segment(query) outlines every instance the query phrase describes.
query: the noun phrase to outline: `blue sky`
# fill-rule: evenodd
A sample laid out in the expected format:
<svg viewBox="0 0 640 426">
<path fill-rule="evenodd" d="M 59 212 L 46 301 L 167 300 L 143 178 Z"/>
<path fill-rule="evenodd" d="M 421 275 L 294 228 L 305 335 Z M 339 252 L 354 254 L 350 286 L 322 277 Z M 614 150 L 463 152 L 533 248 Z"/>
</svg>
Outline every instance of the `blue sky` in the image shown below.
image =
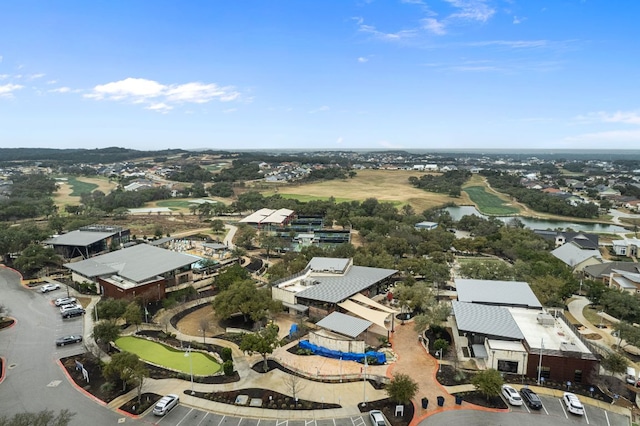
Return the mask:
<svg viewBox="0 0 640 426">
<path fill-rule="evenodd" d="M 170 148 L 251 149 L 430 149 L 467 148 L 632 149 L 640 147 L 640 25 L 640 1 L 610 2 L 600 0 L 373 0 L 93 1 L 4 1 L 0 6 L 0 147 L 96 148 L 118 146 L 145 150 Z"/>
</svg>

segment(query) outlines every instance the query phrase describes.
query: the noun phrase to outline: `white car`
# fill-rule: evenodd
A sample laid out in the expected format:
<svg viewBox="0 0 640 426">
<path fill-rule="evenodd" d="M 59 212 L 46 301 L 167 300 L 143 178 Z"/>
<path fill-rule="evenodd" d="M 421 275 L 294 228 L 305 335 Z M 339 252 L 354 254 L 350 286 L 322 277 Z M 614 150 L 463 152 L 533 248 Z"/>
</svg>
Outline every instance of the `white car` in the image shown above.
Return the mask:
<svg viewBox="0 0 640 426">
<path fill-rule="evenodd" d="M 60 308 L 60 313 L 65 313 L 65 312 L 77 309 L 83 309 L 83 307 L 81 305 L 74 302 L 75 303 L 63 305 Z"/>
<path fill-rule="evenodd" d="M 153 409 L 153 414 L 159 416 L 163 416 L 167 413 L 177 405 L 179 401 L 178 395 L 172 394 L 168 394 L 160 399 L 156 404 Z"/>
<path fill-rule="evenodd" d="M 60 288 L 59 284 L 46 284 L 40 287 L 40 292 L 45 293 L 56 290 Z"/>
<path fill-rule="evenodd" d="M 379 410 L 373 410 L 369 412 L 369 416 L 372 424 L 372 426 L 387 426 L 383 413 Z"/>
<path fill-rule="evenodd" d="M 584 415 L 584 407 L 575 394 L 568 392 L 564 392 L 562 400 L 568 412 L 577 415 Z"/>
<path fill-rule="evenodd" d="M 76 303 L 77 301 L 78 300 L 74 297 L 63 297 L 55 300 L 54 302 L 56 306 L 61 306 Z"/>
<path fill-rule="evenodd" d="M 505 384 L 506 385 L 502 385 L 502 393 L 503 395 L 510 405 L 515 406 L 519 406 L 523 405 L 523 401 L 520 395 L 515 388 Z"/>
</svg>

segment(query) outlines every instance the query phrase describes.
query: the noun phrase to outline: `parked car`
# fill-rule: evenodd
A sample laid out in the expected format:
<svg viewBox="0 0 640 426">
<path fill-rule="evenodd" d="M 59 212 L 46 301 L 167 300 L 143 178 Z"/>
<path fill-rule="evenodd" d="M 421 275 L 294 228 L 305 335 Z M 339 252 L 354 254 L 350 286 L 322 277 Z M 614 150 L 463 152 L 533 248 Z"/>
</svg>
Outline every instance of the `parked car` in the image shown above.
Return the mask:
<svg viewBox="0 0 640 426">
<path fill-rule="evenodd" d="M 74 308 L 61 313 L 62 318 L 64 319 L 76 317 L 84 315 L 85 311 L 83 308 Z"/>
<path fill-rule="evenodd" d="M 632 367 L 627 367 L 626 370 L 626 382 L 629 384 L 635 385 L 637 381 L 636 376 L 636 372 L 634 368 Z"/>
<path fill-rule="evenodd" d="M 63 297 L 55 300 L 54 302 L 56 306 L 61 306 L 76 303 L 77 301 L 78 300 L 74 297 Z"/>
<path fill-rule="evenodd" d="M 56 290 L 60 288 L 60 285 L 58 284 L 46 284 L 40 287 L 40 292 L 45 293 Z"/>
<path fill-rule="evenodd" d="M 60 312 L 62 313 L 75 309 L 82 309 L 82 306 L 79 304 L 74 302 L 74 303 L 63 305 L 60 308 Z"/>
<path fill-rule="evenodd" d="M 55 341 L 57 347 L 58 346 L 64 346 L 68 344 L 82 342 L 83 338 L 79 335 L 69 335 L 60 338 Z"/>
<path fill-rule="evenodd" d="M 372 426 L 385 426 L 387 425 L 383 414 L 380 410 L 373 410 L 369 412 L 369 416 L 372 424 Z"/>
<path fill-rule="evenodd" d="M 517 406 L 522 406 L 523 402 L 521 397 L 515 388 L 505 384 L 506 385 L 502 385 L 502 393 L 503 395 L 510 405 Z"/>
<path fill-rule="evenodd" d="M 584 415 L 584 407 L 575 394 L 569 392 L 565 392 L 562 399 L 567 411 L 573 414 L 578 415 Z"/>
<path fill-rule="evenodd" d="M 531 409 L 538 410 L 542 408 L 542 401 L 535 392 L 528 388 L 520 388 L 520 394 L 523 400 Z"/>
<path fill-rule="evenodd" d="M 160 399 L 156 404 L 153 409 L 153 414 L 159 416 L 163 416 L 174 408 L 178 404 L 179 400 L 178 395 L 172 394 L 168 394 Z"/>
</svg>

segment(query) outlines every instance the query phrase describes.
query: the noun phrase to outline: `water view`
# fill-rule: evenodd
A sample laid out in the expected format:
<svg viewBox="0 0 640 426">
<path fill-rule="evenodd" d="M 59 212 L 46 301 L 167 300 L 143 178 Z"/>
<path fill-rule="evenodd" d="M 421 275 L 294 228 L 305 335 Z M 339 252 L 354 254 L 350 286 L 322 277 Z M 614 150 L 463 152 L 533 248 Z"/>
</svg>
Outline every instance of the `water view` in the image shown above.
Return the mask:
<svg viewBox="0 0 640 426">
<path fill-rule="evenodd" d="M 505 223 L 515 218 L 519 219 L 526 227 L 533 229 L 569 229 L 575 231 L 580 231 L 596 233 L 617 233 L 628 232 L 628 230 L 621 226 L 608 224 L 579 222 L 573 222 L 517 216 L 495 217 Z M 450 214 L 453 219 L 457 221 L 466 215 L 476 215 L 485 218 L 490 217 L 480 213 L 474 206 L 459 206 L 455 207 L 449 207 L 445 209 Z"/>
</svg>

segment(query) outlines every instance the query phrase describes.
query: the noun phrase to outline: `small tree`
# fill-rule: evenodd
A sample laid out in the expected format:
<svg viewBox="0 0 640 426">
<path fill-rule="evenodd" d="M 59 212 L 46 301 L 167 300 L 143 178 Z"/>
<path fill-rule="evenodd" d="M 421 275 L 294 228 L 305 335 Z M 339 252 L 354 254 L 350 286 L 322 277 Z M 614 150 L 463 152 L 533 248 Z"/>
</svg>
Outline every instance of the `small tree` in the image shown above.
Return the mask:
<svg viewBox="0 0 640 426">
<path fill-rule="evenodd" d="M 123 383 L 123 392 L 126 388 L 126 385 L 138 386 L 138 398 L 141 399 L 141 391 L 144 378 L 148 376 L 148 371 L 142 361 L 134 354 L 129 352 L 123 351 L 112 356 L 110 362 L 106 364 L 103 370 L 103 376 L 108 379 L 114 379 L 115 378 L 120 379 Z"/>
<path fill-rule="evenodd" d="M 45 410 L 34 413 L 18 413 L 10 417 L 4 415 L 0 415 L 0 426 L 21 426 L 25 425 L 34 426 L 66 426 L 70 424 L 72 418 L 76 413 L 71 412 L 67 409 L 63 409 L 56 415 L 52 410 Z"/>
<path fill-rule="evenodd" d="M 278 325 L 271 323 L 256 333 L 246 334 L 243 337 L 239 346 L 241 350 L 250 354 L 259 353 L 263 358 L 263 368 L 265 372 L 268 371 L 267 355 L 272 353 L 275 348 L 281 345 L 281 341 L 278 337 Z"/>
<path fill-rule="evenodd" d="M 617 374 L 621 374 L 625 373 L 628 363 L 626 358 L 620 354 L 613 352 L 601 360 L 601 365 L 605 371 L 609 371 L 613 375 Z"/>
<path fill-rule="evenodd" d="M 443 356 L 448 351 L 449 347 L 449 343 L 444 339 L 438 339 L 434 341 L 433 346 L 436 351 L 442 351 Z"/>
<path fill-rule="evenodd" d="M 500 395 L 501 387 L 504 383 L 502 376 L 496 369 L 487 369 L 476 374 L 472 379 L 472 383 L 480 393 L 486 396 L 487 400 L 492 397 Z"/>
<path fill-rule="evenodd" d="M 105 320 L 101 321 L 94 326 L 92 335 L 94 339 L 98 342 L 105 344 L 115 340 L 119 337 L 120 333 L 120 329 L 113 320 Z"/>
<path fill-rule="evenodd" d="M 138 331 L 138 327 L 142 322 L 142 312 L 141 308 L 139 304 L 135 302 L 132 302 L 127 305 L 123 316 L 127 324 L 136 325 L 136 331 Z"/>
<path fill-rule="evenodd" d="M 203 344 L 205 344 L 205 340 L 206 334 L 210 327 L 209 321 L 206 317 L 202 317 L 199 321 L 199 329 L 202 333 L 203 340 Z"/>
<path fill-rule="evenodd" d="M 216 234 L 222 233 L 225 229 L 225 226 L 223 221 L 219 219 L 216 219 L 211 222 L 211 227 L 213 232 Z"/>
<path fill-rule="evenodd" d="M 223 362 L 222 368 L 225 376 L 229 376 L 233 375 L 234 369 L 233 361 L 231 360 L 227 360 Z"/>
<path fill-rule="evenodd" d="M 418 384 L 406 374 L 398 373 L 399 374 L 394 374 L 390 382 L 386 387 L 386 392 L 391 400 L 401 404 L 408 404 L 414 397 L 418 390 Z"/>
<path fill-rule="evenodd" d="M 221 351 L 221 357 L 224 362 L 232 360 L 232 349 L 228 347 L 223 347 Z"/>
<path fill-rule="evenodd" d="M 305 389 L 307 385 L 302 378 L 294 374 L 287 374 L 283 379 L 283 383 L 286 388 L 292 395 L 293 399 L 297 401 L 297 398 L 300 392 Z"/>
</svg>

